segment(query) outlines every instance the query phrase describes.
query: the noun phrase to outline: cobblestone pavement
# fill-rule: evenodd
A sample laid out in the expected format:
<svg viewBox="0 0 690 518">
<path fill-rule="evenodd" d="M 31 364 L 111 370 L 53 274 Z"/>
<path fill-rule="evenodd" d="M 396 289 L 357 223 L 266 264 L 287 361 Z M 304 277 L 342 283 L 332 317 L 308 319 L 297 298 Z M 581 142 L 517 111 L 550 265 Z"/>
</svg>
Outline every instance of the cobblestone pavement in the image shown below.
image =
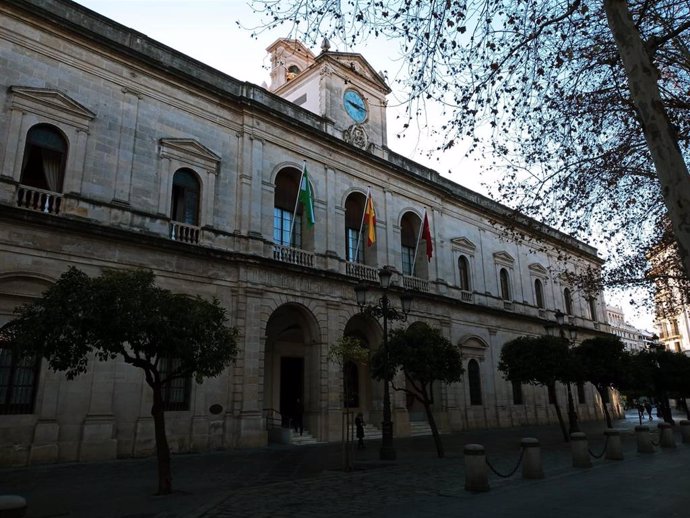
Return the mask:
<svg viewBox="0 0 690 518">
<path fill-rule="evenodd" d="M 343 472 L 340 444 L 323 444 L 301 447 L 284 446 L 173 457 L 174 495 L 155 497 L 156 459 L 137 459 L 87 464 L 67 464 L 0 470 L 0 493 L 22 494 L 29 500 L 29 518 L 69 517 L 90 518 L 184 518 L 316 516 L 473 516 L 479 512 L 491 517 L 505 516 L 538 518 L 555 516 L 545 511 L 559 508 L 586 509 L 591 500 L 614 502 L 615 511 L 626 508 L 627 498 L 613 493 L 624 484 L 636 492 L 630 499 L 658 507 L 655 497 L 667 494 L 668 516 L 690 516 L 690 512 L 674 514 L 679 506 L 684 509 L 690 484 L 690 446 L 680 444 L 672 453 L 662 452 L 644 457 L 636 453 L 636 441 L 631 431 L 637 422 L 630 419 L 615 424 L 626 431 L 623 436 L 624 462 L 597 460 L 591 470 L 572 469 L 570 451 L 556 426 L 478 430 L 443 436 L 446 458 L 436 458 L 432 437 L 396 439 L 397 462 L 389 463 L 378 461 L 378 441 L 370 441 L 366 450 L 356 452 L 356 471 Z M 462 454 L 465 443 L 484 444 L 488 458 L 500 473 L 512 471 L 520 455 L 520 438 L 539 437 L 546 477 L 543 481 L 523 481 L 519 472 L 507 480 L 490 474 L 491 491 L 477 496 L 464 491 L 464 468 Z M 603 423 L 583 423 L 593 453 L 600 454 L 604 446 Z M 600 514 L 590 512 L 589 516 L 638 516 L 633 514 Z M 559 518 L 570 516 L 560 511 Z"/>
</svg>

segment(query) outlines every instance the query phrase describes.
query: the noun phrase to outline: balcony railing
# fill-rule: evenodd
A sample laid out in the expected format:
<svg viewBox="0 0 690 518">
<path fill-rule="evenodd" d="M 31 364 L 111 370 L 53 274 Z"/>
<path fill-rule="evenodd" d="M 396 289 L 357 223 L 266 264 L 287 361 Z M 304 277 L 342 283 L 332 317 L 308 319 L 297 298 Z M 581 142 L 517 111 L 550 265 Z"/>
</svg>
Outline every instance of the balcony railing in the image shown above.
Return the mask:
<svg viewBox="0 0 690 518">
<path fill-rule="evenodd" d="M 419 291 L 424 292 L 429 292 L 429 281 L 420 278 L 409 276 L 403 275 L 403 287 L 406 289 Z"/>
<path fill-rule="evenodd" d="M 539 308 L 538 311 L 538 316 L 543 319 L 547 318 L 547 313 L 545 309 Z"/>
<path fill-rule="evenodd" d="M 512 301 L 508 301 L 504 300 L 503 302 L 504 306 L 504 309 L 508 311 L 513 311 L 514 309 L 514 305 Z"/>
<path fill-rule="evenodd" d="M 62 206 L 62 195 L 58 193 L 21 185 L 17 188 L 17 206 L 36 211 L 53 214 L 59 214 Z"/>
<path fill-rule="evenodd" d="M 463 289 L 460 293 L 460 298 L 462 302 L 473 303 L 473 293 L 469 291 L 464 291 Z"/>
<path fill-rule="evenodd" d="M 278 245 L 274 245 L 273 254 L 273 259 L 292 264 L 310 267 L 314 267 L 314 254 L 303 250 L 285 246 Z"/>
<path fill-rule="evenodd" d="M 187 243 L 198 244 L 199 240 L 200 228 L 196 226 L 184 224 L 179 222 L 171 221 L 170 238 L 173 240 Z"/>
<path fill-rule="evenodd" d="M 358 263 L 346 262 L 346 274 L 359 279 L 373 281 L 375 282 L 379 280 L 377 268 Z"/>
</svg>

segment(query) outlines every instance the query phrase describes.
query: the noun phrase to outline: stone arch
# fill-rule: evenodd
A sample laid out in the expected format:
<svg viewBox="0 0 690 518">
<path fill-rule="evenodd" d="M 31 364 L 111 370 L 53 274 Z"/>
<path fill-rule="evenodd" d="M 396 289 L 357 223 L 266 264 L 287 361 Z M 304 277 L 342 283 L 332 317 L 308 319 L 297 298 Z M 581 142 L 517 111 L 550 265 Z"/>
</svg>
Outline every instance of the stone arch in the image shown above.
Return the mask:
<svg viewBox="0 0 690 518">
<path fill-rule="evenodd" d="M 0 325 L 2 325 L 11 319 L 15 308 L 41 296 L 43 292 L 55 283 L 57 279 L 47 275 L 24 271 L 12 271 L 0 273 Z"/>
<path fill-rule="evenodd" d="M 318 413 L 321 387 L 321 378 L 320 374 L 322 333 L 316 317 L 310 309 L 299 303 L 287 302 L 276 307 L 267 318 L 265 330 L 263 406 L 266 411 L 279 412 L 285 426 L 294 418 L 299 399 L 304 408 L 304 424 L 307 429 L 313 424 Z"/>
<path fill-rule="evenodd" d="M 357 404 L 349 409 L 358 412 L 362 412 L 366 423 L 372 420 L 372 412 L 377 418 L 376 412 L 382 408 L 382 383 L 373 380 L 371 376 L 370 364 L 350 365 L 350 376 L 356 371 L 356 380 Z M 343 335 L 359 338 L 371 352 L 375 351 L 381 343 L 383 335 L 379 322 L 372 317 L 358 313 L 350 317 L 344 327 Z M 343 377 L 348 374 L 344 365 Z"/>
</svg>

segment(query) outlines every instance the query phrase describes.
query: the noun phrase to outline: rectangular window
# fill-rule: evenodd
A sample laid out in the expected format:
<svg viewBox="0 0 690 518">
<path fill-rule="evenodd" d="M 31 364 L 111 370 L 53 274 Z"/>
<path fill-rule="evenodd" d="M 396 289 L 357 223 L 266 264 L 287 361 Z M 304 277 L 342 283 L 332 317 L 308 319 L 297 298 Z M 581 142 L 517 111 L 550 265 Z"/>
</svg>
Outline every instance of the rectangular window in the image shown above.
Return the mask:
<svg viewBox="0 0 690 518">
<path fill-rule="evenodd" d="M 292 236 L 290 240 L 293 213 L 276 207 L 274 209 L 274 243 L 283 246 L 290 246 L 294 248 L 301 248 L 302 243 L 301 238 L 301 215 L 297 214 L 295 218 L 294 227 L 292 227 Z"/>
<path fill-rule="evenodd" d="M 402 245 L 402 272 L 404 275 L 413 276 L 414 274 L 414 263 L 413 265 L 415 249 L 413 248 Z"/>
<path fill-rule="evenodd" d="M 40 360 L 33 357 L 17 358 L 13 355 L 12 350 L 8 348 L 0 348 L 0 414 L 33 414 L 35 398 L 40 367 Z"/>
<path fill-rule="evenodd" d="M 522 384 L 516 381 L 512 381 L 513 405 L 522 405 L 523 401 Z"/>
<path fill-rule="evenodd" d="M 364 236 L 363 232 L 360 234 L 357 229 L 348 228 L 346 229 L 347 251 L 347 260 L 351 262 L 364 263 Z"/>
<path fill-rule="evenodd" d="M 163 394 L 163 409 L 166 411 L 187 411 L 190 407 L 191 377 L 176 378 L 164 384 L 162 388 Z M 159 358 L 159 372 L 161 379 L 165 379 L 169 374 L 180 367 L 180 360 L 177 358 Z"/>
</svg>

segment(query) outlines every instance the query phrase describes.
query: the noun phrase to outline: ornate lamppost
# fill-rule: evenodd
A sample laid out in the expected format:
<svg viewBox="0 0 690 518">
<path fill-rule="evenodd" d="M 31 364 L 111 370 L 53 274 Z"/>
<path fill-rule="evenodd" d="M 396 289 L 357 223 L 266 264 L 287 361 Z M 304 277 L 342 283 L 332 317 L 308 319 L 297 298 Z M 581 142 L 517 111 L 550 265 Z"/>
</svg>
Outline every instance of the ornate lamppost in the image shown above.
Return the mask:
<svg viewBox="0 0 690 518">
<path fill-rule="evenodd" d="M 401 311 L 391 307 L 387 292 L 389 288 L 393 271 L 387 267 L 383 267 L 378 272 L 381 289 L 384 291 L 377 304 L 366 304 L 366 285 L 360 283 L 355 287 L 356 299 L 361 311 L 378 319 L 382 318 L 383 328 L 383 343 L 385 376 L 384 381 L 383 406 L 382 439 L 380 454 L 380 460 L 395 460 L 396 452 L 393 446 L 393 425 L 391 417 L 391 408 L 388 373 L 388 320 L 406 321 L 411 308 L 412 296 L 405 291 L 401 296 Z"/>
<path fill-rule="evenodd" d="M 555 317 L 559 328 L 560 337 L 566 340 L 570 349 L 577 336 L 577 331 L 573 326 L 565 324 L 565 315 L 558 308 L 555 313 Z M 580 432 L 577 415 L 575 410 L 571 386 L 571 382 L 566 383 L 568 400 L 569 435 L 575 432 Z M 567 338 L 565 331 L 567 328 L 569 335 Z"/>
</svg>

